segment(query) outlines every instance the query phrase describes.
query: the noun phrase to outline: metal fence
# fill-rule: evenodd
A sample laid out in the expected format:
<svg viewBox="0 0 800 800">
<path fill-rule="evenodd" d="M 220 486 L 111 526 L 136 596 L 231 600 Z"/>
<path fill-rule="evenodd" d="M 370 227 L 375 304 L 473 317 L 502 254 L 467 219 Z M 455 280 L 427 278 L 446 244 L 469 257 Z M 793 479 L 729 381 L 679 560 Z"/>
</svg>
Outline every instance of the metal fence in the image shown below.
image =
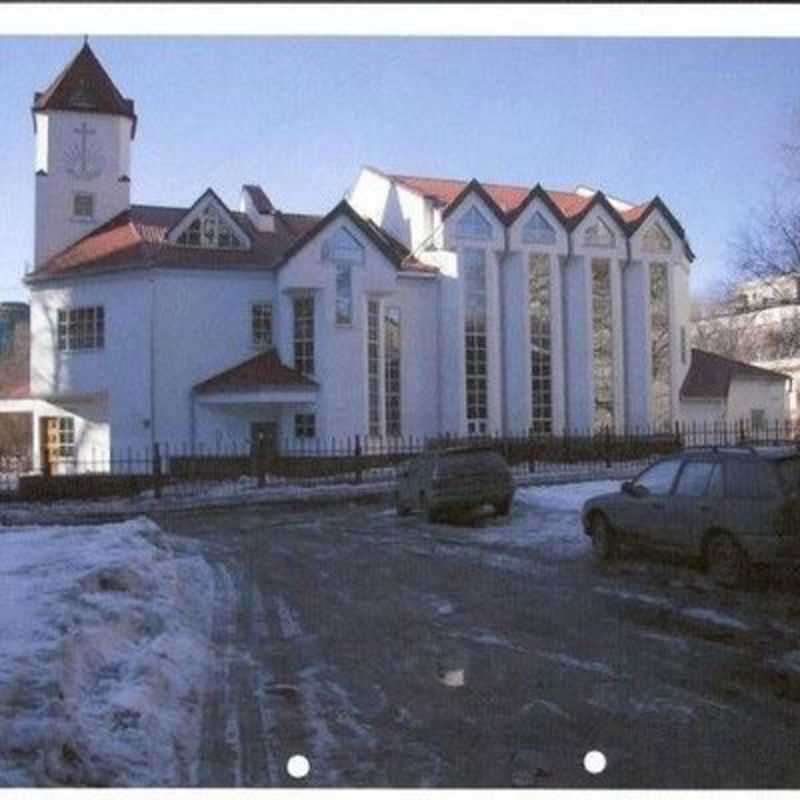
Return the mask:
<svg viewBox="0 0 800 800">
<path fill-rule="evenodd" d="M 605 475 L 611 468 L 633 469 L 683 447 L 734 445 L 741 443 L 800 442 L 800 427 L 785 420 L 761 427 L 742 422 L 722 424 L 679 424 L 667 429 L 638 428 L 626 431 L 566 431 L 559 434 L 463 437 L 448 435 L 427 438 L 407 437 L 376 439 L 357 436 L 345 439 L 293 441 L 281 442 L 271 451 L 263 441 L 246 441 L 211 447 L 158 443 L 138 451 L 129 448 L 90 453 L 90 458 L 45 458 L 37 470 L 29 455 L 0 454 L 0 497 L 6 500 L 42 500 L 137 495 L 158 497 L 208 494 L 212 496 L 287 486 L 311 487 L 334 484 L 361 484 L 395 481 L 398 466 L 426 450 L 450 447 L 489 447 L 503 454 L 516 476 Z"/>
</svg>

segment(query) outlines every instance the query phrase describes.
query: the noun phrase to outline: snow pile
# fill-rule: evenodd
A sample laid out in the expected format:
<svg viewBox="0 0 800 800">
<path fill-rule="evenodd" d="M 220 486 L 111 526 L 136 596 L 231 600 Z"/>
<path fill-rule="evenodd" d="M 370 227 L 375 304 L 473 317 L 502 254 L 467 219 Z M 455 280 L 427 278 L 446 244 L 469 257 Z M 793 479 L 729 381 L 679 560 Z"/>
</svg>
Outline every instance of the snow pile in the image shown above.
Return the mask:
<svg viewBox="0 0 800 800">
<path fill-rule="evenodd" d="M 142 517 L 125 523 L 90 527 L 37 527 L 0 531 L 0 785 L 46 785 L 144 786 L 194 784 L 201 725 L 201 704 L 208 672 L 214 579 L 210 567 L 198 554 L 176 555 L 156 525 Z"/>
<path fill-rule="evenodd" d="M 612 481 L 604 480 L 567 484 L 522 488 L 516 489 L 515 500 L 540 508 L 562 511 L 580 511 L 585 501 L 597 495 L 620 492 L 621 481 Z"/>
</svg>

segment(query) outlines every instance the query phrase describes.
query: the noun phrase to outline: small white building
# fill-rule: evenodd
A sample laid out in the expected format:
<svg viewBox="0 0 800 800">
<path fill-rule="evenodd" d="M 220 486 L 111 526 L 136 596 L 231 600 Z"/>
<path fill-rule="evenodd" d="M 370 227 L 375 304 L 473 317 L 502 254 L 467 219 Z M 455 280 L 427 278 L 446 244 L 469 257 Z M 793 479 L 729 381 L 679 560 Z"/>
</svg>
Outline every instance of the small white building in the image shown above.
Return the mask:
<svg viewBox="0 0 800 800">
<path fill-rule="evenodd" d="M 710 431 L 720 428 L 743 424 L 748 432 L 756 434 L 775 430 L 776 424 L 781 430 L 787 419 L 792 380 L 791 376 L 697 349 L 692 349 L 690 369 L 681 388 L 681 422 L 687 426 Z"/>
<path fill-rule="evenodd" d="M 189 208 L 131 204 L 131 147 L 137 130 L 134 103 L 121 95 L 87 44 L 45 92 L 35 94 L 36 190 L 35 267 L 26 277 L 31 303 L 31 383 L 26 401 L 35 417 L 34 450 L 101 464 L 110 450 L 142 449 L 156 442 L 179 446 L 221 448 L 262 435 L 274 445 L 360 436 L 369 441 L 443 434 L 543 434 L 672 424 L 679 409 L 679 390 L 688 367 L 689 270 L 693 255 L 682 227 L 660 198 L 634 205 L 581 186 L 573 192 L 387 174 L 365 166 L 346 198 L 323 217 L 281 212 L 259 186 L 245 185 L 236 211 L 209 189 Z"/>
</svg>

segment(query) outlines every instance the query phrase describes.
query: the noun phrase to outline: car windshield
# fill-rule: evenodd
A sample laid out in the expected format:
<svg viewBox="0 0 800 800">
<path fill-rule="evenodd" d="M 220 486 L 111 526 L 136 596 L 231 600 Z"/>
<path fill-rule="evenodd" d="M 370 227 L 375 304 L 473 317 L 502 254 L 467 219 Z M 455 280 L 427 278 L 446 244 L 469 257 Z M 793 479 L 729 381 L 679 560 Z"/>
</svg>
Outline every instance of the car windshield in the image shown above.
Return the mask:
<svg viewBox="0 0 800 800">
<path fill-rule="evenodd" d="M 793 492 L 800 492 L 800 458 L 795 457 L 781 460 L 777 464 L 778 471 L 782 482 L 787 490 Z"/>
<path fill-rule="evenodd" d="M 505 470 L 505 466 L 500 456 L 493 452 L 474 452 L 472 453 L 451 453 L 444 456 L 440 463 L 440 473 L 450 475 L 464 475 L 481 474 L 501 472 Z"/>
</svg>

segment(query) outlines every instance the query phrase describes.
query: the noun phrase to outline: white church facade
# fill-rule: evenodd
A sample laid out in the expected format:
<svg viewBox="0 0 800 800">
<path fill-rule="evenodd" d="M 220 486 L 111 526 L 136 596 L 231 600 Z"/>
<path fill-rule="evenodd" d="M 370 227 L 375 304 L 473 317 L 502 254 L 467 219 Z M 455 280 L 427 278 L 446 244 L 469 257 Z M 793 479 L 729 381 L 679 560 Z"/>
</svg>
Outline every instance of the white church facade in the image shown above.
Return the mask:
<svg viewBox="0 0 800 800">
<path fill-rule="evenodd" d="M 584 187 L 571 192 L 387 174 L 365 166 L 346 197 L 324 217 L 279 211 L 259 186 L 244 185 L 237 210 L 231 209 L 210 188 L 189 208 L 131 204 L 131 151 L 137 127 L 133 102 L 122 96 L 87 44 L 47 90 L 34 96 L 33 114 L 36 145 L 35 264 L 26 278 L 31 305 L 31 376 L 28 396 L 0 400 L 0 412 L 28 408 L 34 416 L 34 453 L 98 463 L 109 451 L 142 450 L 156 442 L 214 449 L 264 436 L 272 446 L 360 436 L 366 442 L 449 434 L 542 434 L 609 429 L 619 432 L 674 422 L 688 362 L 689 272 L 693 255 L 682 227 L 660 198 L 636 206 Z"/>
</svg>

